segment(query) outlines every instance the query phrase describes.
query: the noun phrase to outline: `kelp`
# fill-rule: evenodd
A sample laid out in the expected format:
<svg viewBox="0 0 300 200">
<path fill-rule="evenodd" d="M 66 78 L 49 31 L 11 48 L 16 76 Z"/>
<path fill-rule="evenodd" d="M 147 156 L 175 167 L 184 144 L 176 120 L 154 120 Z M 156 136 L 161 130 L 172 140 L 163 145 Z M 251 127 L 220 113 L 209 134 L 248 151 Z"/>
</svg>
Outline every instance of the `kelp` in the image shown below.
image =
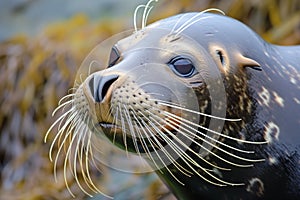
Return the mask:
<svg viewBox="0 0 300 200">
<path fill-rule="evenodd" d="M 88 52 L 97 44 L 110 36 L 123 30 L 130 29 L 128 19 L 100 20 L 92 23 L 84 14 L 78 14 L 67 20 L 60 21 L 50 25 L 35 37 L 20 35 L 0 43 L 0 89 L 1 93 L 0 102 L 0 186 L 0 197 L 7 200 L 30 199 L 73 199 L 67 190 L 63 179 L 62 160 L 58 163 L 57 183 L 53 177 L 53 165 L 48 158 L 49 143 L 43 144 L 43 138 L 48 128 L 58 116 L 51 118 L 51 113 L 56 106 L 60 98 L 68 93 L 69 88 L 72 88 L 77 69 Z M 150 22 L 181 12 L 194 11 L 200 11 L 210 7 L 220 8 L 228 15 L 244 22 L 269 41 L 278 44 L 300 44 L 299 27 L 300 21 L 299 0 L 276 0 L 258 1 L 236 0 L 221 1 L 215 0 L 200 1 L 196 0 L 162 0 L 155 7 L 150 17 Z M 137 192 L 140 198 L 149 199 L 173 199 L 159 180 L 155 179 L 149 182 L 149 186 Z M 105 185 L 107 181 L 103 175 L 110 172 L 104 169 L 103 173 L 99 173 L 96 168 L 91 168 L 91 174 L 97 185 Z M 78 187 L 72 176 L 68 173 L 68 182 L 77 199 L 87 198 Z M 120 1 L 121 10 L 123 1 Z"/>
</svg>

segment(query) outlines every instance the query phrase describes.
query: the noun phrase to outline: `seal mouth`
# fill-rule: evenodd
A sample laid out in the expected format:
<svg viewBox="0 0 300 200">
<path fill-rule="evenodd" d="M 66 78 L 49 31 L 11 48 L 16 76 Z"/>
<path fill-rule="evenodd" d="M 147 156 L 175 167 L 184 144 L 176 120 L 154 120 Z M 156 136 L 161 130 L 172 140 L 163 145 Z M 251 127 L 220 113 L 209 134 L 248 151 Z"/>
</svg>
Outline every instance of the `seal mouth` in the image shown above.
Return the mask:
<svg viewBox="0 0 300 200">
<path fill-rule="evenodd" d="M 103 128 L 108 129 L 114 129 L 118 127 L 116 124 L 105 122 L 99 122 L 98 125 Z"/>
<path fill-rule="evenodd" d="M 145 143 L 145 138 L 141 137 L 137 137 L 131 134 L 128 134 L 127 131 L 130 131 L 125 128 L 113 123 L 105 122 L 100 122 L 96 124 L 103 129 L 104 129 L 104 134 L 114 143 L 118 143 L 123 144 L 125 136 L 127 141 L 131 140 L 135 142 L 141 147 L 146 144 Z M 147 135 L 147 140 L 156 141 L 160 143 L 160 146 L 164 146 L 168 145 L 168 143 L 164 138 L 157 134 L 154 135 L 148 136 Z M 173 140 L 173 136 L 171 135 L 175 135 L 179 132 L 177 130 L 168 128 L 167 130 L 162 129 L 161 132 L 167 137 L 171 140 Z M 137 128 L 139 127 L 134 127 Z"/>
</svg>

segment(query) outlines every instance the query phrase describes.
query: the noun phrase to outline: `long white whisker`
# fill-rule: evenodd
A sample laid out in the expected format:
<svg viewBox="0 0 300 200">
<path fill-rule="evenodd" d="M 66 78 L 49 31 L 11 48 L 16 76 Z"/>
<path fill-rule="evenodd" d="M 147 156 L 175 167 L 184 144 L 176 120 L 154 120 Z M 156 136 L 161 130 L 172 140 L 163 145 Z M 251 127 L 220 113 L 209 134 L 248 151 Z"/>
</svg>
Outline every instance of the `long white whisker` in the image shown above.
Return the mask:
<svg viewBox="0 0 300 200">
<path fill-rule="evenodd" d="M 90 176 L 89 170 L 89 166 L 87 161 L 89 161 L 88 153 L 90 152 L 92 158 L 93 158 L 93 154 L 91 144 L 91 139 L 92 133 L 90 132 L 88 132 L 89 135 L 88 140 L 87 146 L 86 144 L 88 150 L 86 156 L 87 154 L 86 159 L 86 164 L 88 179 L 92 187 L 99 193 L 100 193 L 105 196 L 111 199 L 112 197 L 109 196 L 104 193 L 98 189 L 94 183 L 93 182 L 91 177 Z"/>
<path fill-rule="evenodd" d="M 212 144 L 204 139 L 200 137 L 198 138 L 202 140 L 202 141 L 209 144 L 215 148 L 225 153 L 226 154 L 241 160 L 251 162 L 259 162 L 264 161 L 264 159 L 256 160 L 249 159 L 237 156 L 229 152 L 228 152 L 217 146 Z M 245 165 L 243 165 L 231 162 L 219 156 L 213 152 L 209 150 L 202 145 L 200 144 L 196 141 L 194 141 L 194 143 L 201 147 L 211 154 L 223 161 L 234 166 L 241 167 L 253 167 L 253 164 Z M 189 133 L 195 136 L 195 134 L 186 129 L 182 127 L 180 127 Z M 186 135 L 183 135 L 186 137 L 193 141 L 194 140 Z M 178 130 L 177 128 L 173 126 L 172 128 L 174 128 L 177 132 Z M 175 123 L 170 120 L 167 120 L 171 123 Z"/>
<path fill-rule="evenodd" d="M 207 9 L 198 13 L 188 20 L 175 31 L 178 35 L 180 33 L 185 29 L 187 28 L 192 24 L 194 23 L 192 21 L 203 14 L 208 12 L 215 11 L 222 13 L 224 16 L 225 14 L 222 10 L 214 8 L 210 8 L 208 9 Z"/>
<path fill-rule="evenodd" d="M 47 141 L 47 137 L 48 139 L 49 134 L 54 127 L 55 127 L 58 122 L 60 122 L 61 118 L 62 119 L 69 114 L 69 113 L 74 111 L 74 109 L 71 109 L 65 113 L 56 120 L 50 127 L 46 133 L 45 137 L 44 138 L 44 143 L 48 142 Z"/>
<path fill-rule="evenodd" d="M 136 127 L 137 133 L 141 139 L 142 145 L 145 152 L 147 156 L 153 163 L 160 172 L 163 173 L 160 168 L 155 161 L 148 147 L 146 142 L 145 141 L 143 136 L 142 135 L 142 134 L 138 128 L 137 129 Z M 139 121 L 136 116 L 138 115 L 134 115 L 134 117 L 137 123 L 138 123 L 145 135 L 148 135 L 146 131 L 143 127 Z M 154 148 L 150 139 L 147 137 L 148 140 L 152 148 L 154 149 Z M 135 122 L 135 126 L 138 127 L 138 126 Z"/>
<path fill-rule="evenodd" d="M 148 9 L 144 22 L 144 27 L 146 27 L 149 16 L 153 8 L 153 6 L 152 6 Z"/>
<path fill-rule="evenodd" d="M 119 112 L 119 107 L 117 107 L 116 110 L 114 117 L 113 124 L 116 124 L 117 125 L 118 116 L 120 111 Z M 115 144 L 115 139 L 116 135 L 117 127 L 115 127 L 114 130 L 113 140 L 112 143 Z"/>
<path fill-rule="evenodd" d="M 180 34 L 185 30 L 190 27 L 194 24 L 200 21 L 207 19 L 212 18 L 211 16 L 206 16 L 208 17 L 203 17 L 192 22 L 185 27 L 180 30 L 177 30 L 176 33 L 175 37 L 176 37 Z"/>
<path fill-rule="evenodd" d="M 138 146 L 137 142 L 136 141 L 136 137 L 137 139 L 136 135 L 135 130 L 132 124 L 132 121 L 129 115 L 130 115 L 128 110 L 126 106 L 124 104 L 123 106 L 126 112 L 124 113 L 128 123 L 130 131 L 132 135 L 132 140 L 136 151 L 140 159 L 141 157 L 141 156 Z M 132 114 L 134 115 L 133 111 Z"/>
<path fill-rule="evenodd" d="M 137 7 L 134 12 L 134 20 L 133 18 L 135 32 L 139 31 L 138 30 L 137 23 L 137 13 L 141 7 L 142 8 L 146 6 L 144 5 L 141 5 L 137 6 Z"/>
<path fill-rule="evenodd" d="M 171 104 L 168 102 L 161 100 L 153 99 L 158 102 L 158 104 L 167 106 L 177 109 L 186 111 L 192 113 L 199 115 L 208 117 L 220 120 L 235 122 L 237 121 L 241 121 L 241 119 L 231 119 L 220 117 L 215 116 L 207 114 L 192 110 L 185 108 L 172 104 Z"/>
<path fill-rule="evenodd" d="M 138 126 L 136 122 L 134 122 L 134 124 L 136 128 L 137 133 L 139 138 L 141 138 L 141 142 L 143 149 L 145 153 L 149 159 L 150 160 L 152 161 L 157 169 L 159 169 L 160 172 L 163 173 L 160 169 L 152 156 L 150 151 L 145 140 L 144 141 L 144 137 L 143 137 L 141 132 L 138 128 Z M 144 133 L 145 135 L 146 133 L 146 132 L 144 128 L 142 126 L 141 128 Z M 151 140 L 150 142 L 148 138 L 147 138 L 150 144 L 151 144 Z M 134 116 L 136 119 L 136 120 L 138 119 Z M 152 148 L 154 148 L 153 145 Z"/>
<path fill-rule="evenodd" d="M 85 177 L 85 180 L 88 186 L 92 191 L 97 192 L 103 195 L 108 198 L 112 199 L 112 197 L 108 195 L 107 195 L 97 188 L 92 179 L 90 175 L 89 164 L 89 155 L 93 156 L 91 145 L 91 139 L 92 133 L 91 131 L 87 131 L 87 133 L 89 136 L 87 140 L 86 148 L 85 159 L 85 164 L 87 179 L 87 181 Z"/>
<path fill-rule="evenodd" d="M 194 131 L 207 138 L 208 138 L 213 141 L 219 144 L 236 151 L 243 153 L 251 154 L 256 153 L 253 151 L 248 151 L 239 149 L 226 144 L 221 142 L 218 140 L 214 138 L 209 136 L 194 128 L 187 124 L 183 123 L 184 126 Z M 163 112 L 163 114 L 175 121 L 180 122 L 180 120 L 187 123 L 191 122 L 183 118 L 168 112 Z M 193 133 L 194 137 L 196 137 L 201 140 L 205 140 L 203 141 L 210 143 L 202 138 Z"/>
<path fill-rule="evenodd" d="M 204 168 L 200 165 L 183 151 L 182 149 L 176 146 L 172 140 L 165 136 L 164 136 L 163 132 L 161 132 L 162 134 L 160 135 L 170 142 L 169 144 L 173 143 L 178 149 L 178 150 L 182 151 L 183 155 L 185 155 L 185 156 L 187 160 L 183 159 L 182 159 L 193 171 L 194 172 L 200 177 L 204 180 L 214 185 L 221 186 L 227 186 L 212 181 L 203 176 L 189 164 L 189 161 L 192 165 L 193 164 L 198 167 L 208 175 L 214 179 L 224 184 L 231 185 L 244 185 L 244 183 L 233 183 L 227 182 L 223 180 L 220 179 L 212 174 L 206 169 Z M 162 128 L 176 140 L 179 142 L 180 141 L 171 131 L 167 129 L 163 126 L 161 124 L 161 129 Z M 160 123 L 156 122 L 159 124 L 160 126 Z"/>
<path fill-rule="evenodd" d="M 187 14 L 182 14 L 182 15 L 179 19 L 178 21 L 177 19 L 177 21 L 173 27 L 170 33 L 171 34 L 173 34 L 177 26 L 180 22 L 186 15 Z"/>
<path fill-rule="evenodd" d="M 56 168 L 57 170 L 57 163 L 60 153 L 62 150 L 67 139 L 71 134 L 72 130 L 75 128 L 74 123 L 73 121 L 71 124 L 68 124 L 66 125 L 70 127 L 67 129 L 67 133 L 66 133 L 61 145 L 59 147 L 56 155 L 54 161 L 54 173 L 55 181 L 57 181 Z M 52 158 L 52 157 L 50 158 L 51 162 L 53 161 Z M 53 141 L 52 145 L 54 143 Z"/>
<path fill-rule="evenodd" d="M 153 7 L 152 5 L 150 8 L 150 4 L 153 2 L 157 2 L 159 0 L 149 0 L 147 4 L 145 6 L 142 19 L 142 28 L 145 28 L 147 20 L 147 18 L 150 12 Z"/>
<path fill-rule="evenodd" d="M 216 131 L 212 130 L 200 125 L 190 121 L 183 118 L 180 118 L 180 120 L 182 120 L 187 123 L 192 124 L 190 125 L 196 126 L 210 132 L 225 138 L 235 141 L 243 143 L 254 144 L 260 145 L 261 144 L 266 144 L 269 142 L 265 141 L 261 142 L 249 141 L 236 138 L 226 135 L 223 134 Z M 164 114 L 171 115 L 173 117 L 178 118 L 178 116 L 171 113 L 166 113 Z M 250 151 L 249 153 L 251 153 Z"/>
<path fill-rule="evenodd" d="M 153 134 L 151 130 L 148 127 L 147 123 L 141 118 L 139 119 L 141 119 L 144 126 L 149 132 L 152 136 L 154 140 L 155 140 L 157 144 L 164 153 L 172 163 L 175 163 L 176 162 L 170 154 L 169 156 L 169 154 L 164 148 Z M 184 182 L 183 184 L 171 171 L 165 163 L 158 154 L 156 150 L 154 150 L 154 151 L 163 165 L 174 179 L 179 183 L 184 186 Z M 151 140 L 148 137 L 148 140 L 151 144 L 152 148 L 155 149 L 152 144 Z M 174 166 L 179 170 L 180 170 L 175 164 Z M 142 114 L 141 111 L 140 113 Z M 189 176 L 188 174 L 187 176 Z"/>
<path fill-rule="evenodd" d="M 140 123 L 140 120 L 142 120 L 141 121 L 146 129 L 147 129 L 152 136 L 156 142 L 160 147 L 166 156 L 167 156 L 177 169 L 187 176 L 190 177 L 190 175 L 184 172 L 179 168 L 180 166 L 169 154 L 168 152 L 164 150 L 164 149 L 160 144 L 159 142 L 155 137 L 152 132 L 148 127 L 148 126 L 143 119 L 139 117 L 139 120 L 136 118 L 137 114 L 135 113 L 134 117 L 137 122 L 138 122 L 144 133 L 144 134 L 148 136 L 148 134 Z M 163 173 L 160 168 L 155 161 L 152 156 L 141 134 L 140 133 L 140 138 L 141 138 L 143 143 L 145 143 L 145 147 L 146 147 L 147 151 L 145 151 L 147 155 L 147 157 L 151 157 L 150 158 L 158 170 L 163 174 Z M 163 164 L 166 169 L 177 182 L 183 185 L 184 185 L 170 170 L 166 164 L 163 161 L 155 150 L 154 151 L 156 155 L 157 155 L 159 159 Z M 152 148 L 155 149 L 152 140 L 148 137 L 147 138 Z M 189 171 L 185 170 L 186 171 L 189 173 L 190 173 Z M 139 130 L 137 128 L 138 132 L 139 134 Z M 134 110 L 133 108 L 133 112 L 135 112 Z M 143 147 L 145 150 L 144 146 Z"/>
<path fill-rule="evenodd" d="M 80 144 L 80 143 L 82 140 L 82 136 L 85 137 L 86 133 L 82 132 L 84 133 L 79 134 L 79 136 L 78 138 L 78 134 L 74 134 L 68 148 L 66 156 L 70 155 L 71 157 L 70 151 L 71 153 L 71 149 L 75 140 L 76 137 L 77 139 L 77 144 L 75 145 L 74 160 L 73 166 L 74 172 L 74 177 L 77 183 L 77 184 L 82 191 L 86 194 L 91 197 L 92 195 L 87 192 L 82 186 L 79 180 L 78 179 L 76 165 L 77 158 L 77 154 Z M 80 126 L 76 126 L 75 133 L 77 133 L 76 130 L 80 130 L 84 125 L 85 124 L 81 123 Z M 85 118 L 87 115 L 87 114 L 83 117 Z M 84 174 L 83 172 L 83 176 L 84 178 Z M 70 159 L 69 159 L 70 161 L 72 160 Z"/>
<path fill-rule="evenodd" d="M 192 173 L 187 170 L 183 168 L 186 172 L 188 172 L 186 173 L 181 170 L 181 169 L 178 168 L 181 167 L 168 153 L 168 152 L 165 151 L 161 145 L 160 148 L 162 148 L 163 151 L 170 160 L 174 165 L 177 169 L 187 176 L 190 177 L 190 175 L 188 174 L 187 173 L 190 173 L 190 174 Z M 134 115 L 133 115 L 136 121 L 139 123 L 140 127 L 142 127 L 142 126 L 137 118 L 137 115 L 133 108 L 131 106 L 132 110 L 132 111 Z M 142 143 L 144 151 L 149 153 L 152 158 L 150 151 L 146 151 L 144 146 L 143 143 Z M 160 169 L 156 164 L 154 160 L 152 159 L 154 158 L 150 159 L 154 162 L 158 170 L 159 169 Z M 140 137 L 143 141 L 144 143 L 144 139 L 140 133 Z M 145 123 L 143 119 L 139 117 L 144 123 L 142 124 L 146 124 Z M 151 139 L 148 139 L 148 140 L 152 145 Z M 147 128 L 150 132 L 151 134 L 151 130 Z M 146 143 L 145 144 L 147 149 L 148 149 Z M 156 141 L 158 144 L 160 143 L 156 140 Z M 160 156 L 156 153 L 156 154 L 158 157 Z M 152 148 L 155 148 L 152 146 L 151 144 Z M 148 153 L 147 156 L 149 157 Z M 146 136 L 147 135 L 145 131 Z M 181 183 L 180 180 L 179 183 Z M 167 167 L 166 165 L 165 167 Z"/>
<path fill-rule="evenodd" d="M 159 120 L 163 120 L 166 124 L 175 130 L 179 133 L 181 133 L 184 137 L 188 138 L 191 142 L 193 142 L 199 146 L 203 148 L 214 155 L 216 154 L 212 152 L 196 141 L 194 141 L 192 137 L 191 139 L 188 135 L 181 131 L 173 125 L 171 124 L 170 123 L 174 123 L 176 125 L 177 125 L 176 123 L 169 120 L 169 123 L 167 121 L 161 118 L 150 113 L 152 116 L 158 118 Z M 211 166 L 219 169 L 224 170 L 230 171 L 231 169 L 220 167 L 211 163 L 204 158 L 198 153 L 193 150 L 188 146 L 180 140 L 173 134 L 178 142 L 185 148 L 187 149 L 196 156 L 200 159 L 206 163 Z M 152 117 L 152 119 L 162 127 L 164 127 L 154 119 Z M 180 128 L 192 134 L 191 132 L 187 130 L 182 127 Z M 191 159 L 192 159 L 194 163 L 194 160 L 188 156 L 190 160 Z M 203 140 L 202 137 L 201 139 Z"/>
<path fill-rule="evenodd" d="M 58 105 L 62 105 L 60 104 L 65 100 L 69 98 L 72 98 L 76 95 L 74 93 L 66 95 L 59 100 Z"/>
<path fill-rule="evenodd" d="M 76 137 L 77 137 L 77 134 L 73 134 L 72 137 L 72 138 L 67 151 L 66 154 L 66 160 L 65 158 L 64 165 L 64 175 L 65 183 L 67 187 L 68 188 L 69 188 L 66 177 L 67 177 L 67 170 L 66 172 L 67 164 L 68 162 L 66 161 L 70 160 L 71 162 L 71 158 L 67 159 L 67 157 L 70 157 L 71 155 L 71 150 Z M 83 192 L 89 196 L 92 197 L 92 195 L 90 194 L 85 190 L 84 189 L 81 185 L 77 177 L 77 173 L 78 172 L 74 171 L 75 178 L 77 183 L 78 183 L 78 185 Z M 76 170 L 76 166 L 75 169 L 73 170 Z"/>
<path fill-rule="evenodd" d="M 56 112 L 62 108 L 63 107 L 69 104 L 71 104 L 71 106 L 74 101 L 73 99 L 70 100 L 65 102 L 57 107 L 52 113 L 52 118 L 56 113 Z"/>
<path fill-rule="evenodd" d="M 163 132 L 161 130 L 157 130 L 159 134 L 168 144 L 169 145 L 173 147 L 171 148 L 175 148 L 178 150 L 182 153 L 181 156 L 183 162 L 194 172 L 200 177 L 204 180 L 214 185 L 221 186 L 227 186 L 212 181 L 208 179 L 203 176 L 189 164 L 189 162 L 194 165 L 195 165 L 202 170 L 207 174 L 217 180 L 221 182 L 223 182 L 223 180 L 218 180 L 218 178 L 213 175 L 207 171 L 207 170 L 197 163 L 191 158 L 180 148 L 169 138 L 165 136 Z M 172 136 L 172 137 L 177 139 L 177 141 L 179 140 L 172 132 L 165 128 L 166 127 L 161 126 L 166 132 Z M 175 149 L 173 150 L 176 152 L 177 152 Z M 149 123 L 152 123 L 150 120 Z M 161 124 L 159 123 L 158 123 L 159 125 Z M 185 159 L 182 158 L 186 157 L 185 158 Z"/>
<path fill-rule="evenodd" d="M 52 153 L 54 146 L 54 145 L 56 142 L 56 141 L 64 131 L 67 126 L 71 124 L 68 123 L 65 123 L 63 127 L 62 127 L 54 138 L 50 146 L 49 153 L 49 158 L 51 162 L 53 161 L 52 158 Z M 69 118 L 70 119 L 74 119 L 76 115 L 76 112 L 74 112 L 74 114 L 73 112 Z M 49 133 L 47 132 L 46 136 L 44 137 L 47 137 Z M 52 125 L 49 130 L 47 131 L 51 130 Z M 70 113 L 65 113 L 68 114 Z"/>
<path fill-rule="evenodd" d="M 127 133 L 126 128 L 124 118 L 122 114 L 122 111 L 121 106 L 119 101 L 118 105 L 120 109 L 121 127 L 122 128 L 123 140 L 125 148 L 125 152 L 126 152 L 128 158 L 128 149 L 127 142 L 126 131 Z"/>
</svg>

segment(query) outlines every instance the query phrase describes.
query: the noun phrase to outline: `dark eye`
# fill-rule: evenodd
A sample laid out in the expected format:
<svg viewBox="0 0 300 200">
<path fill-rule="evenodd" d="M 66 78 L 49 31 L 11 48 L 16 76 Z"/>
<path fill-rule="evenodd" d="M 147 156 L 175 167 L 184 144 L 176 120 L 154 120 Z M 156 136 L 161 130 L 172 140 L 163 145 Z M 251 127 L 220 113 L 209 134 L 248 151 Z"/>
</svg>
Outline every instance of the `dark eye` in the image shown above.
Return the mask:
<svg viewBox="0 0 300 200">
<path fill-rule="evenodd" d="M 108 68 L 111 67 L 116 64 L 116 63 L 120 57 L 119 53 L 116 47 L 113 47 L 111 51 L 108 65 Z"/>
<path fill-rule="evenodd" d="M 195 72 L 195 68 L 192 62 L 187 58 L 181 57 L 180 56 L 172 59 L 169 63 L 169 65 L 171 68 L 178 76 L 187 78 L 193 76 Z"/>
</svg>

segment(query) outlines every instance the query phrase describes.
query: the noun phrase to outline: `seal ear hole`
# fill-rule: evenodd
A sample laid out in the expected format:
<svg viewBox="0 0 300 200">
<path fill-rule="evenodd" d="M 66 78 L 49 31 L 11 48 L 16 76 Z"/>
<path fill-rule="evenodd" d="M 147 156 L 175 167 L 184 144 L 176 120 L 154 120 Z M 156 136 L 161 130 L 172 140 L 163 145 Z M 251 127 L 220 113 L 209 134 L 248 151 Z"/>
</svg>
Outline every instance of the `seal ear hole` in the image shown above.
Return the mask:
<svg viewBox="0 0 300 200">
<path fill-rule="evenodd" d="M 216 50 L 216 53 L 219 58 L 220 62 L 222 65 L 223 66 L 227 65 L 226 64 L 226 60 L 224 55 L 222 51 L 220 50 Z"/>
</svg>

